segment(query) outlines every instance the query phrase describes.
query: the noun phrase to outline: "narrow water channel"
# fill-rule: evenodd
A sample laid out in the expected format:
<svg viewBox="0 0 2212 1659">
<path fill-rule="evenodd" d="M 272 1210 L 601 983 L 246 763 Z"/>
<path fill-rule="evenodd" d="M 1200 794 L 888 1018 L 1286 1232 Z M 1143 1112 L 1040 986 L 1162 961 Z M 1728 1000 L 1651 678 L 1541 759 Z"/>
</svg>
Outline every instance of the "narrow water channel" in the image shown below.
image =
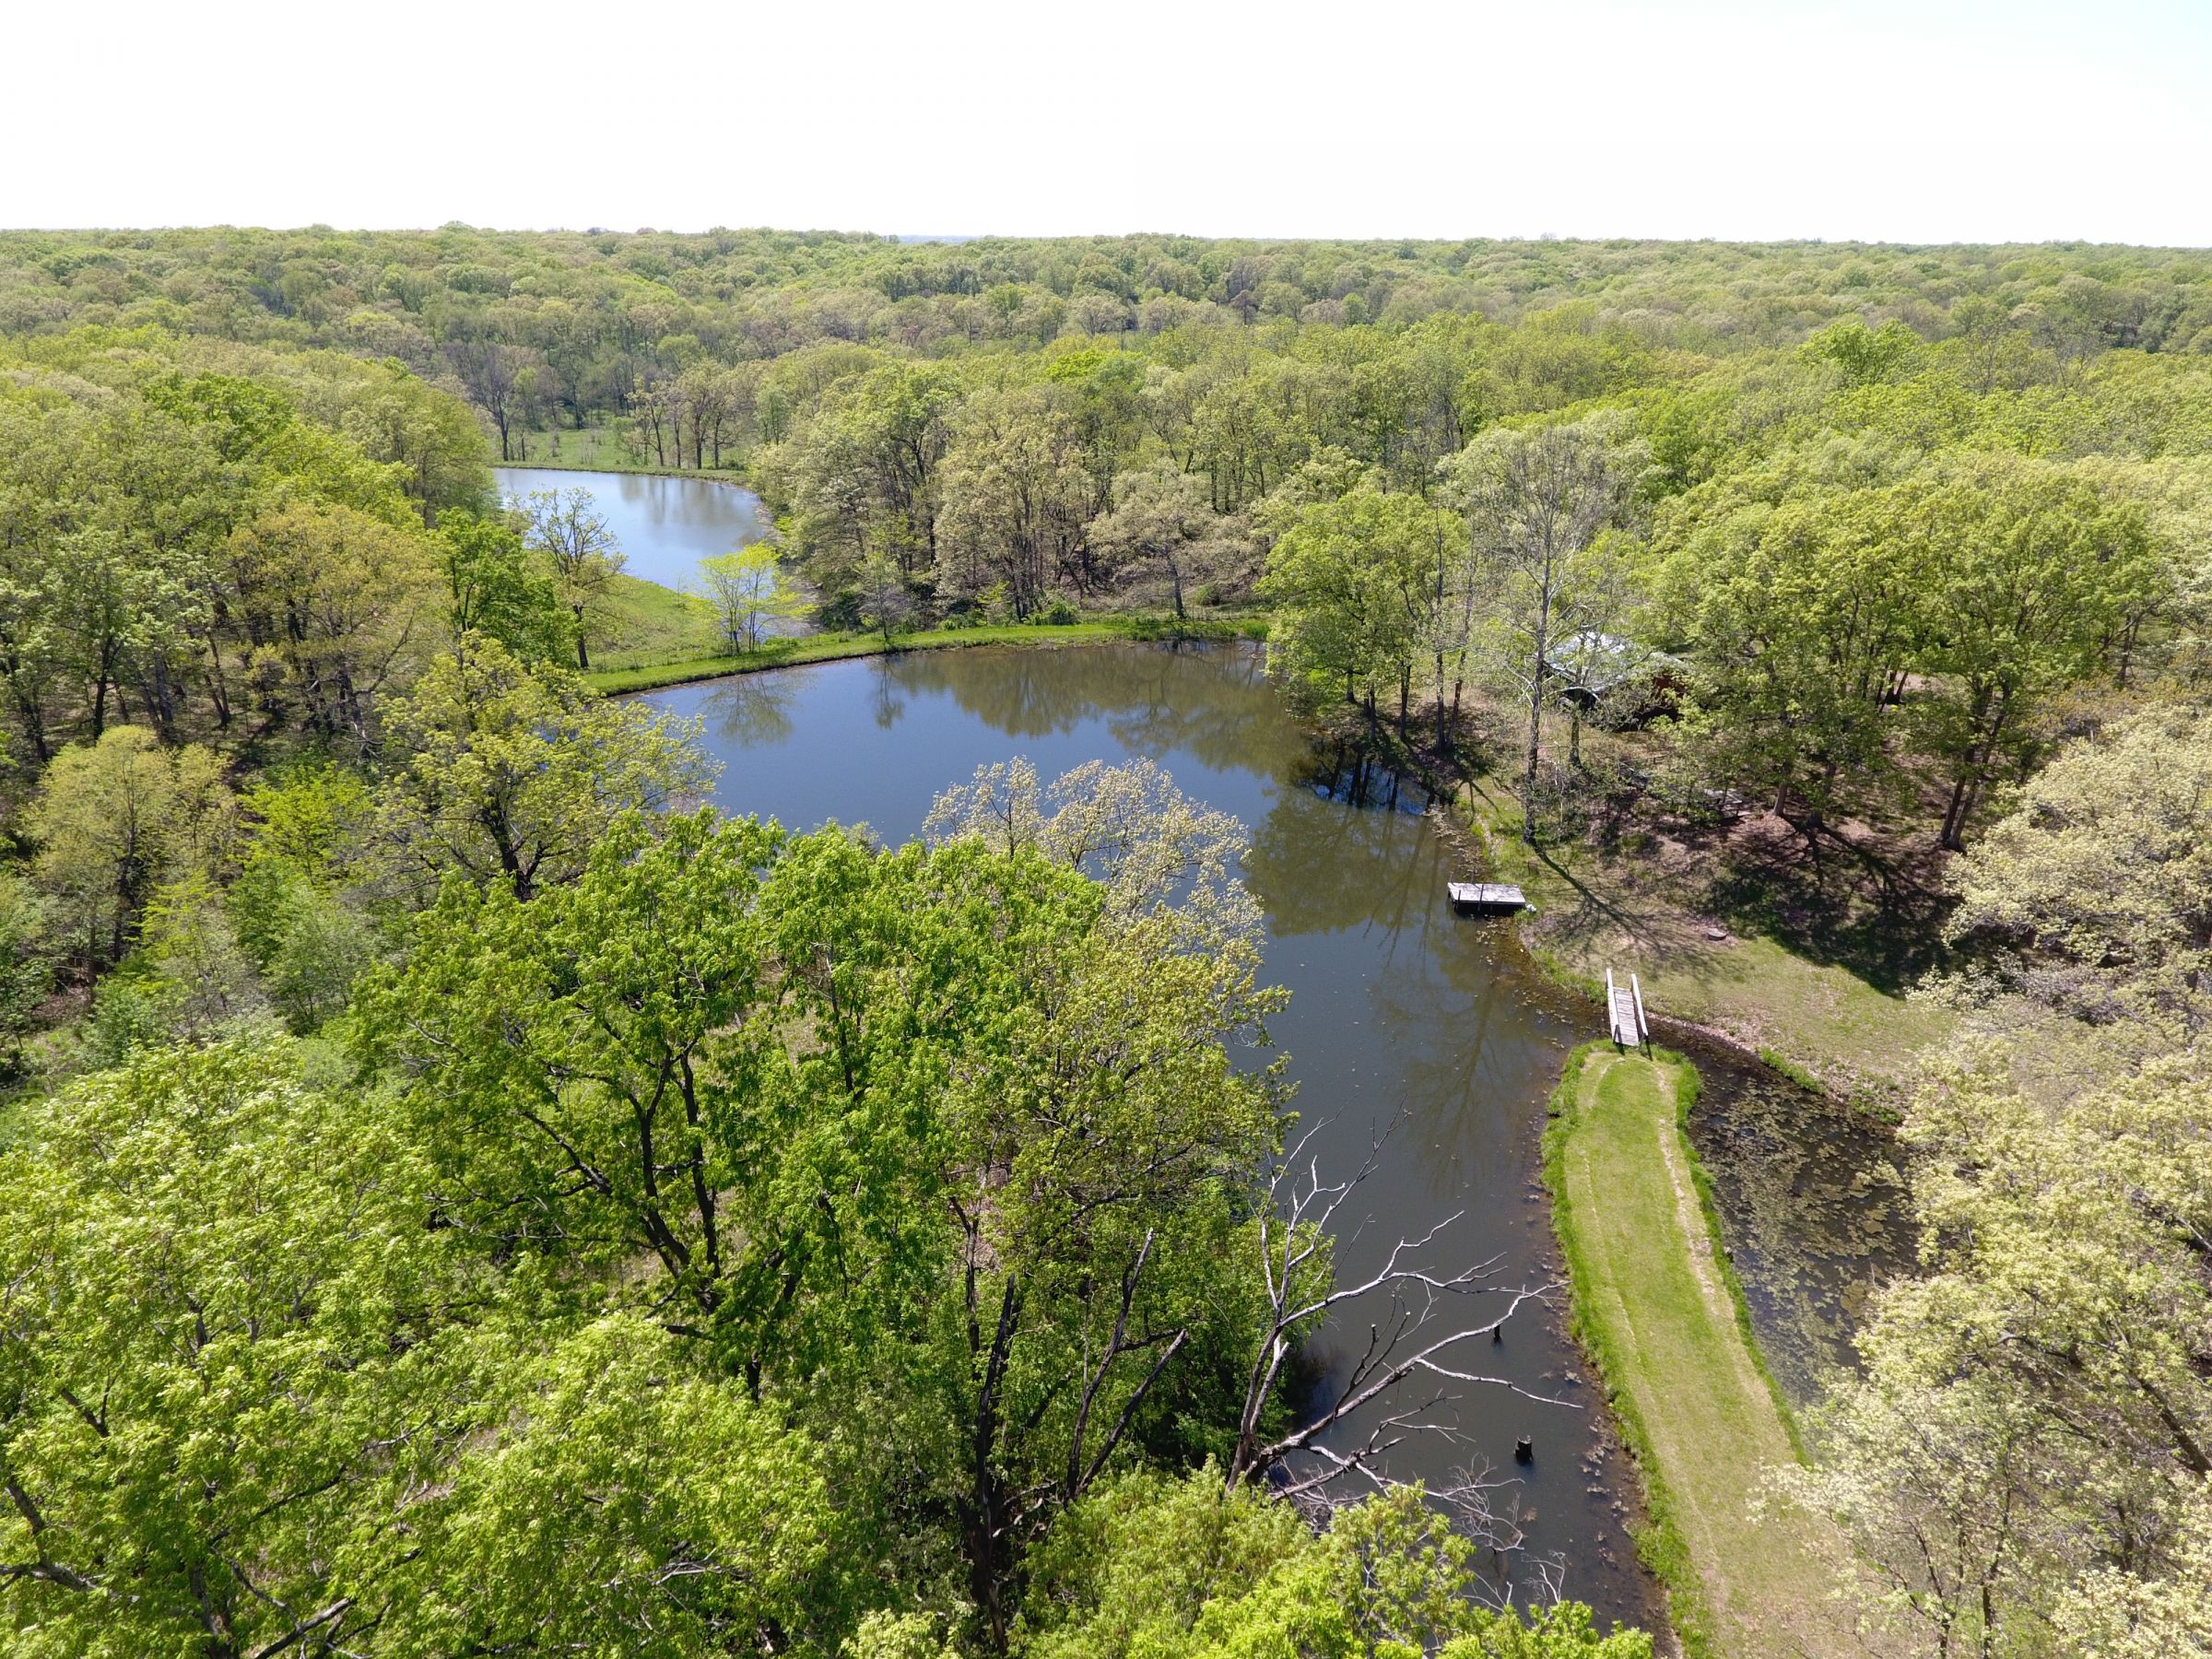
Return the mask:
<svg viewBox="0 0 2212 1659">
<path fill-rule="evenodd" d="M 723 762 L 717 804 L 805 830 L 834 819 L 897 842 L 918 833 L 934 795 L 983 764 L 1025 756 L 1047 780 L 1090 759 L 1154 759 L 1190 794 L 1241 818 L 1252 837 L 1244 875 L 1267 917 L 1266 975 L 1293 993 L 1288 1009 L 1270 1023 L 1324 1173 L 1352 1174 L 1382 1136 L 1373 1173 L 1338 1218 L 1340 1273 L 1370 1271 L 1394 1241 L 1447 1222 L 1428 1262 L 1449 1272 L 1480 1262 L 1498 1286 L 1542 1285 L 1559 1273 L 1538 1170 L 1545 1105 L 1568 1048 L 1601 1034 L 1597 1011 L 1532 980 L 1502 923 L 1454 916 L 1445 899 L 1446 876 L 1465 873 L 1407 791 L 1388 805 L 1357 804 L 1289 718 L 1251 649 L 1128 645 L 1052 651 L 986 648 L 823 664 L 655 692 L 655 704 L 704 721 L 706 747 Z M 1653 1623 L 1656 1596 L 1629 1538 L 1633 1477 L 1613 1442 L 1598 1394 L 1563 1330 L 1564 1295 L 1556 1309 L 1514 1319 L 1500 1343 L 1472 1345 L 1463 1359 L 1542 1399 L 1478 1385 L 1427 1416 L 1445 1431 L 1411 1437 L 1389 1454 L 1392 1472 L 1441 1485 L 1470 1472 L 1500 1480 L 1492 1507 L 1525 1530 L 1524 1563 L 1550 1559 L 1563 1570 L 1563 1592 L 1624 1621 Z M 1337 1373 L 1367 1338 L 1366 1321 L 1346 1321 L 1317 1345 L 1317 1363 Z M 1715 1089 L 1708 1117 L 1726 1141 L 1741 1088 Z M 1515 1442 L 1528 1437 L 1534 1463 L 1516 1465 Z"/>
</svg>

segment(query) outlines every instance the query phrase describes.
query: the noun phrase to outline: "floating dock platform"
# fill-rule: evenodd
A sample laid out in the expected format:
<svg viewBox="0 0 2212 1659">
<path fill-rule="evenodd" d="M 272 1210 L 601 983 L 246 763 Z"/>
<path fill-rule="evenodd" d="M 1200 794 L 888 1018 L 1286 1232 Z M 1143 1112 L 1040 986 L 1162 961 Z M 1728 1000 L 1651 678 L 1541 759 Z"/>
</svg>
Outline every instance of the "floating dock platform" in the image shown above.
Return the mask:
<svg viewBox="0 0 2212 1659">
<path fill-rule="evenodd" d="M 1526 902 L 1523 890 L 1516 885 L 1453 881 L 1446 883 L 1450 900 L 1454 909 L 1493 912 L 1512 912 L 1525 908 Z"/>
</svg>

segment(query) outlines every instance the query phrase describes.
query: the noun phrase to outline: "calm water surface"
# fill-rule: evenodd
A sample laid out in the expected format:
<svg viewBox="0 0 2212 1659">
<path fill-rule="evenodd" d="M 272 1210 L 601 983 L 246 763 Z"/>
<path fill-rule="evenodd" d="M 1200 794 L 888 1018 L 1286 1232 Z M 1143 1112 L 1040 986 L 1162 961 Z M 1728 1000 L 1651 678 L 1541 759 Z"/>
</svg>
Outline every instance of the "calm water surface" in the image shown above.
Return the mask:
<svg viewBox="0 0 2212 1659">
<path fill-rule="evenodd" d="M 1289 1059 L 1305 1123 L 1327 1120 L 1315 1144 L 1324 1170 L 1349 1175 L 1387 1130 L 1378 1170 L 1340 1218 L 1338 1258 L 1347 1275 L 1371 1267 L 1394 1241 L 1460 1214 L 1429 1260 L 1448 1269 L 1495 1259 L 1490 1283 L 1541 1284 L 1558 1272 L 1537 1171 L 1543 1106 L 1569 1046 L 1598 1034 L 1595 1013 L 1535 992 L 1497 953 L 1510 948 L 1498 924 L 1453 916 L 1443 890 L 1453 854 L 1407 800 L 1394 807 L 1353 806 L 1324 774 L 1247 650 L 1128 645 L 1053 651 L 981 648 L 813 665 L 655 692 L 657 705 L 704 720 L 706 745 L 724 763 L 717 801 L 727 811 L 775 817 L 794 830 L 863 822 L 891 843 L 917 835 L 935 794 L 985 764 L 1025 755 L 1047 780 L 1090 759 L 1155 759 L 1186 793 L 1242 819 L 1253 838 L 1245 876 L 1268 918 L 1267 975 L 1293 994 L 1270 1032 Z M 1510 1479 L 1493 1503 L 1525 1525 L 1530 1552 L 1564 1560 L 1567 1593 L 1617 1618 L 1651 1622 L 1653 1600 L 1626 1533 L 1626 1472 L 1559 1317 L 1524 1309 L 1500 1345 L 1468 1344 L 1463 1362 L 1572 1405 L 1549 1405 L 1482 1387 L 1431 1415 L 1453 1434 L 1419 1436 L 1392 1453 L 1393 1469 L 1440 1483 L 1470 1467 Z M 1363 1324 L 1323 1343 L 1321 1362 L 1341 1367 Z M 1515 1466 L 1515 1440 L 1534 1441 L 1534 1465 Z"/>
<path fill-rule="evenodd" d="M 588 489 L 627 558 L 627 573 L 672 588 L 685 589 L 696 583 L 700 559 L 761 539 L 769 522 L 757 497 L 735 485 L 705 479 L 541 468 L 495 467 L 495 485 L 503 499 L 538 490 Z"/>
</svg>

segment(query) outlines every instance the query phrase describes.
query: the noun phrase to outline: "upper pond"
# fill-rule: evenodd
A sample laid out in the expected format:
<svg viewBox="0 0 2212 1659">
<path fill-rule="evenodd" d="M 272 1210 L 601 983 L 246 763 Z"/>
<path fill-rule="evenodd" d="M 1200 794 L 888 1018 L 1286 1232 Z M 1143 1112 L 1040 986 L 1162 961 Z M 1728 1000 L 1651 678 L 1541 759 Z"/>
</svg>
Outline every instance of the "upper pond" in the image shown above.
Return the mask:
<svg viewBox="0 0 2212 1659">
<path fill-rule="evenodd" d="M 697 584 L 699 559 L 760 539 L 768 524 L 758 498 L 735 485 L 703 478 L 518 467 L 494 468 L 495 485 L 503 499 L 535 491 L 582 488 L 589 491 L 626 557 L 628 574 L 683 591 Z"/>
<path fill-rule="evenodd" d="M 1047 780 L 1090 759 L 1158 761 L 1186 793 L 1241 818 L 1252 836 L 1244 875 L 1267 917 L 1266 975 L 1293 993 L 1270 1034 L 1284 1053 L 1325 1173 L 1350 1175 L 1386 1132 L 1375 1171 L 1340 1218 L 1338 1259 L 1346 1274 L 1370 1269 L 1391 1243 L 1456 1216 L 1428 1259 L 1449 1269 L 1494 1260 L 1488 1283 L 1541 1284 L 1559 1273 L 1538 1170 L 1544 1108 L 1569 1047 L 1602 1034 L 1597 1010 L 1538 985 L 1520 964 L 1508 924 L 1454 916 L 1444 894 L 1459 858 L 1405 792 L 1391 805 L 1357 805 L 1289 718 L 1251 649 L 1128 645 L 1058 650 L 971 648 L 818 665 L 672 688 L 650 700 L 703 723 L 705 745 L 723 763 L 716 801 L 726 811 L 776 818 L 793 830 L 863 822 L 888 843 L 916 836 L 935 794 L 985 764 L 1024 755 Z M 1627 1534 L 1629 1477 L 1602 1415 L 1601 1396 L 1562 1333 L 1562 1308 L 1513 1320 L 1500 1345 L 1468 1344 L 1465 1363 L 1571 1405 L 1545 1404 L 1493 1387 L 1465 1388 L 1456 1408 L 1430 1414 L 1453 1432 L 1418 1436 L 1392 1453 L 1393 1469 L 1440 1483 L 1468 1468 L 1508 1479 L 1492 1506 L 1525 1525 L 1530 1554 L 1564 1561 L 1566 1593 L 1612 1616 L 1649 1623 L 1656 1608 Z M 1759 1175 L 1781 1147 L 1782 1174 L 1724 1219 L 1744 1230 L 1754 1308 L 1800 1381 L 1847 1355 L 1845 1304 L 1865 1247 L 1855 1235 L 1804 1264 L 1793 1252 L 1786 1206 L 1828 1142 L 1800 1121 L 1806 1097 L 1785 1100 L 1725 1056 L 1699 1054 L 1709 1082 L 1697 1129 L 1737 1174 Z M 1321 1363 L 1339 1367 L 1368 1331 L 1348 1320 L 1324 1340 Z M 1515 1440 L 1534 1441 L 1534 1465 L 1515 1466 Z M 1757 1106 L 1755 1119 L 1738 1124 L 1735 1104 Z"/>
</svg>

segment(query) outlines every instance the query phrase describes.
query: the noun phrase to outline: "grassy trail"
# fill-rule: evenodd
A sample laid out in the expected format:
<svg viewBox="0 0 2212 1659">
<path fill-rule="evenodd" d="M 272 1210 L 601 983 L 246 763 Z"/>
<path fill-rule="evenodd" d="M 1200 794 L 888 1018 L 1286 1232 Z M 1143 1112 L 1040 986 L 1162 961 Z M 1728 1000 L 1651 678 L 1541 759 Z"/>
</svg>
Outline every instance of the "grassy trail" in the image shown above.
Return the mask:
<svg viewBox="0 0 2212 1659">
<path fill-rule="evenodd" d="M 1557 1225 L 1572 1281 L 1577 1333 L 1600 1370 L 1647 1486 L 1653 1524 L 1643 1553 L 1670 1588 L 1676 1623 L 1689 1654 L 1745 1659 L 1861 1654 L 1869 1651 L 1844 1610 L 1828 1601 L 1846 1545 L 1817 1519 L 1778 1507 L 1754 1521 L 1750 1508 L 1764 1468 L 1796 1457 L 1793 1430 L 1749 1336 L 1738 1290 L 1721 1251 L 1681 1121 L 1697 1086 L 1694 1069 L 1673 1056 L 1654 1062 L 1597 1043 L 1577 1053 L 1560 1087 L 1546 1149 Z"/>
</svg>

